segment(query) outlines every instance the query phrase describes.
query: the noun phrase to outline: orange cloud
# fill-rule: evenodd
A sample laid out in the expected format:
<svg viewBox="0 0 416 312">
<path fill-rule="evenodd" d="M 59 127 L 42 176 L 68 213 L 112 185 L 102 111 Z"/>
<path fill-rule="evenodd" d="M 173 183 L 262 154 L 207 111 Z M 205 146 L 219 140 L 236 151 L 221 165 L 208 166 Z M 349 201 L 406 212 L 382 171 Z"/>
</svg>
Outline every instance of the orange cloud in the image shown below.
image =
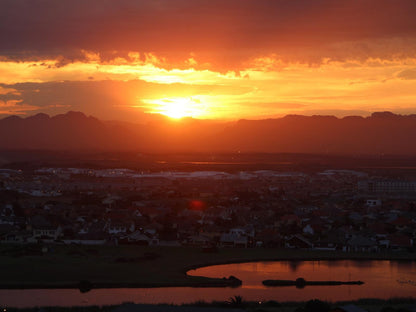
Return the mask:
<svg viewBox="0 0 416 312">
<path fill-rule="evenodd" d="M 391 59 L 369 58 L 364 60 L 350 59 L 343 61 L 324 59 L 318 64 L 286 61 L 276 54 L 260 55 L 244 62 L 244 67 L 238 71 L 219 72 L 212 68 L 198 69 L 189 64 L 187 68 L 168 68 L 169 60 L 154 54 L 148 55 L 130 51 L 127 57 L 104 61 L 94 52 L 84 52 L 88 61 L 77 61 L 56 67 L 59 58 L 35 62 L 22 62 L 0 61 L 0 81 L 3 85 L 0 93 L 16 88 L 13 99 L 21 99 L 15 84 L 30 83 L 45 84 L 59 82 L 65 84 L 87 82 L 94 85 L 107 81 L 108 85 L 101 95 L 87 89 L 82 94 L 89 92 L 100 99 L 101 103 L 115 101 L 114 110 L 123 108 L 143 112 L 183 115 L 204 118 L 221 118 L 226 119 L 255 118 L 313 111 L 339 111 L 412 110 L 416 101 L 414 91 L 416 87 L 412 74 L 416 65 L 416 58 L 403 58 Z M 119 82 L 127 83 L 130 81 L 141 81 L 140 88 L 123 90 Z M 54 107 L 68 107 L 69 103 L 63 103 L 50 99 L 48 103 Z M 182 113 L 171 111 L 176 104 L 178 111 L 182 106 Z M 112 116 L 111 110 L 108 106 L 104 113 Z M 93 103 L 97 102 L 93 97 L 85 95 Z M 193 54 L 192 59 L 197 59 L 199 55 Z"/>
<path fill-rule="evenodd" d="M 30 112 L 35 111 L 39 109 L 39 107 L 28 105 L 24 103 L 23 104 L 21 100 L 14 100 L 4 101 L 0 100 L 0 115 L 26 115 Z"/>
</svg>

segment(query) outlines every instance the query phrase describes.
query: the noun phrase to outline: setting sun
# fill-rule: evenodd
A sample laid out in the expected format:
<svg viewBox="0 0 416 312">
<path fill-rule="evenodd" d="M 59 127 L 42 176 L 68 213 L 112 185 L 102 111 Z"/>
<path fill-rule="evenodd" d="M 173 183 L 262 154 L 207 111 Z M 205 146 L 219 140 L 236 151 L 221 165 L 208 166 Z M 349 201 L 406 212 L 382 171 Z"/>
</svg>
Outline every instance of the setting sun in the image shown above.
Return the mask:
<svg viewBox="0 0 416 312">
<path fill-rule="evenodd" d="M 171 118 L 178 119 L 185 117 L 200 117 L 205 115 L 205 110 L 204 106 L 199 99 L 191 97 L 187 98 L 183 97 L 176 97 L 172 98 L 166 98 L 151 100 L 144 100 L 144 103 L 152 105 L 153 111 L 152 109 L 151 113 L 158 113 L 167 116 Z"/>
</svg>

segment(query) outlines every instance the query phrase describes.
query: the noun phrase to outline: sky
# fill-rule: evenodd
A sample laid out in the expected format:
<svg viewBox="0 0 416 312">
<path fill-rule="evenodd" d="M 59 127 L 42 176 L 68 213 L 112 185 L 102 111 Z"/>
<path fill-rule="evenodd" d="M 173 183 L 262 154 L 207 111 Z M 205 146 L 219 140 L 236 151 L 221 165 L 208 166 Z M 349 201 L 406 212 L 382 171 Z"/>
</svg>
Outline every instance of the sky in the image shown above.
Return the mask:
<svg viewBox="0 0 416 312">
<path fill-rule="evenodd" d="M 368 115 L 376 111 L 390 111 L 401 114 L 416 113 L 416 1 L 410 0 L 128 0 L 0 0 L 0 118 L 13 115 L 24 117 L 40 113 L 54 115 L 71 111 L 80 111 L 104 120 L 122 120 L 132 122 L 142 122 L 161 114 L 174 118 L 187 117 L 225 120 L 273 118 L 289 114 L 346 116 L 347 115 Z"/>
</svg>

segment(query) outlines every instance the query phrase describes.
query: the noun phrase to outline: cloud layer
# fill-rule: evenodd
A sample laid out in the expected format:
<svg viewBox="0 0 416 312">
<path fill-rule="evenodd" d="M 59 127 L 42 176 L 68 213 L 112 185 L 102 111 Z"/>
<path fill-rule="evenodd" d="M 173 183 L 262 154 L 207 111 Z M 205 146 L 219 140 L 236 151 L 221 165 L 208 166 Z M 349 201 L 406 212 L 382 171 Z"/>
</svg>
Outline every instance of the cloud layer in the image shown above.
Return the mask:
<svg viewBox="0 0 416 312">
<path fill-rule="evenodd" d="M 416 14 L 416 2 L 412 0 L 363 0 L 359 1 L 341 0 L 290 0 L 226 0 L 157 0 L 153 1 L 141 0 L 60 0 L 1 0 L 0 5 L 0 53 L 8 58 L 19 59 L 48 58 L 60 55 L 71 60 L 82 58 L 81 49 L 99 52 L 103 60 L 131 51 L 150 52 L 175 60 L 184 59 L 192 52 L 207 60 L 224 66 L 228 63 L 237 66 L 240 61 L 262 54 L 274 53 L 283 57 L 312 62 L 327 57 L 335 59 L 352 58 L 407 56 L 415 54 Z"/>
</svg>

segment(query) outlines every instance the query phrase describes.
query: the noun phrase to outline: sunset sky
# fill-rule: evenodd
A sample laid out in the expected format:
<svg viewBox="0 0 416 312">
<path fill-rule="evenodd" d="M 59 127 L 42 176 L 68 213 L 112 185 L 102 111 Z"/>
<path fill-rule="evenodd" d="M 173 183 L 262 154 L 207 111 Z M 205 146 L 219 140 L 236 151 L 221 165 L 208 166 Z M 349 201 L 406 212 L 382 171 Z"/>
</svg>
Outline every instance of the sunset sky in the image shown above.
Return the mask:
<svg viewBox="0 0 416 312">
<path fill-rule="evenodd" d="M 174 117 L 190 116 L 195 118 L 228 120 L 270 118 L 288 114 L 355 115 L 368 115 L 372 112 L 388 110 L 400 114 L 416 113 L 416 1 L 411 0 L 193 0 L 0 0 L 0 117 L 11 115 L 29 116 L 42 112 L 52 115 L 74 110 L 106 120 L 144 121 L 158 113 Z"/>
</svg>

